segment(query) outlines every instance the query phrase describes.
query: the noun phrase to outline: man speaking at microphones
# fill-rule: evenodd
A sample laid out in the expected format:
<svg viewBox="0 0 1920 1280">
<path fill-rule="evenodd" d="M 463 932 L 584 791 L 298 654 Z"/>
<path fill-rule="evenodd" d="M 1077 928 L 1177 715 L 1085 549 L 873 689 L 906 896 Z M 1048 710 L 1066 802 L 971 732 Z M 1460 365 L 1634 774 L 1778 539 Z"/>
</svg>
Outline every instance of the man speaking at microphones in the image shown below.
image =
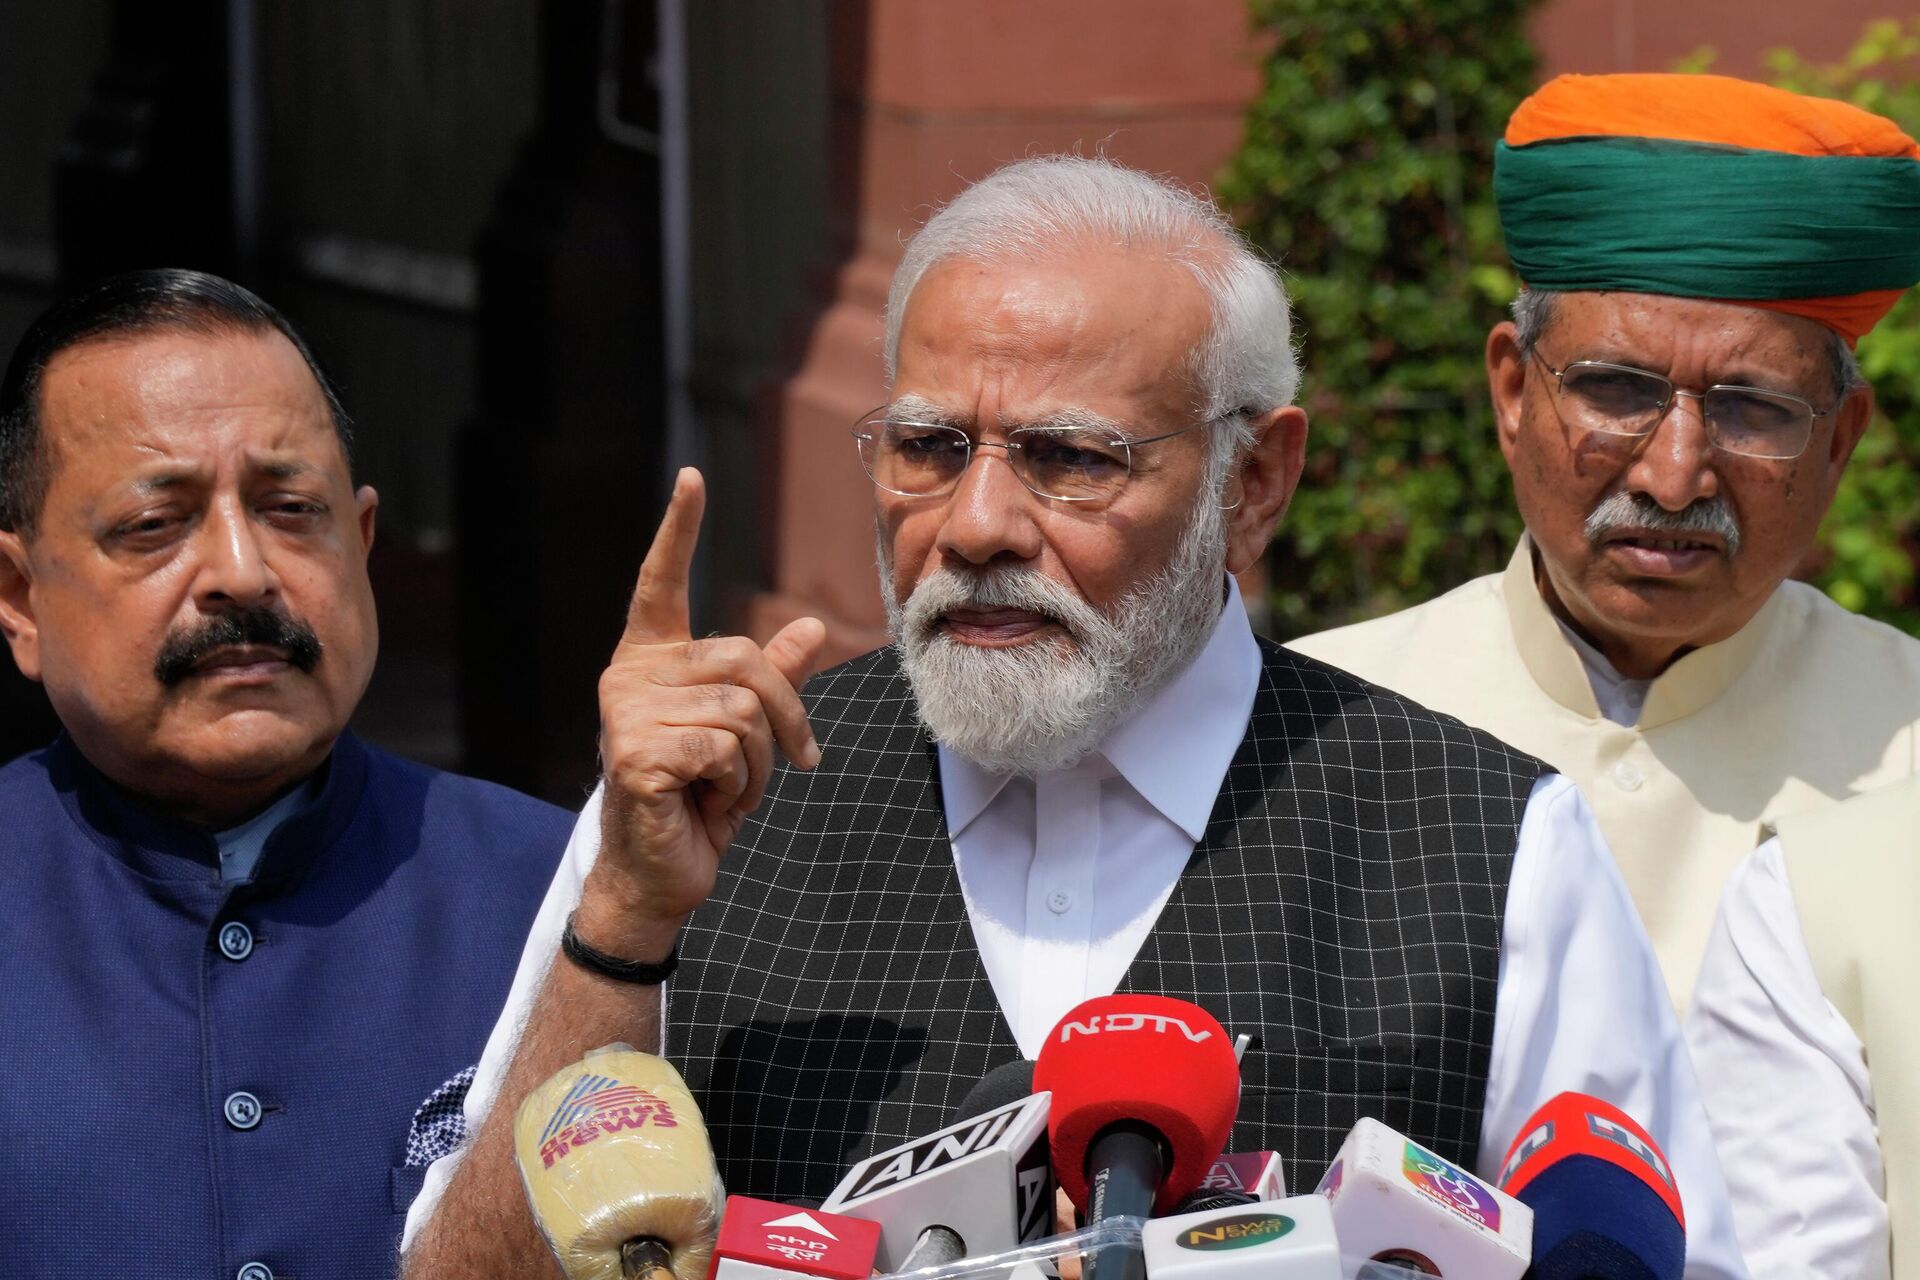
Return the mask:
<svg viewBox="0 0 1920 1280">
<path fill-rule="evenodd" d="M 853 1162 L 940 1128 L 962 1092 L 1000 1062 L 1034 1056 L 1060 1016 L 1090 996 L 1132 991 L 1188 999 L 1247 1037 L 1233 1149 L 1281 1151 L 1289 1185 L 1314 1185 L 1355 1120 L 1373 1114 L 1422 1146 L 1487 1175 L 1533 1107 L 1563 1089 L 1601 1095 L 1644 1120 L 1679 1169 L 1697 1276 L 1742 1274 L 1693 1081 L 1656 965 L 1590 811 L 1572 783 L 1493 738 L 1327 666 L 1255 639 L 1231 575 L 1256 564 L 1302 473 L 1307 426 L 1281 279 L 1206 199 L 1098 158 L 1039 157 L 1000 169 L 934 216 L 909 245 L 888 299 L 886 354 L 892 398 L 851 431 L 874 488 L 879 566 L 894 644 L 809 679 L 824 629 L 803 618 L 768 640 L 690 639 L 685 584 L 706 494 L 697 474 L 680 475 L 601 691 L 604 784 L 582 814 L 467 1104 L 471 1144 L 436 1170 L 410 1218 L 409 1277 L 515 1273 L 545 1252 L 518 1200 L 507 1120 L 528 1089 L 587 1049 L 617 1038 L 661 1051 L 680 1068 L 706 1116 L 729 1191 L 784 1202 L 819 1201 Z"/>
</svg>

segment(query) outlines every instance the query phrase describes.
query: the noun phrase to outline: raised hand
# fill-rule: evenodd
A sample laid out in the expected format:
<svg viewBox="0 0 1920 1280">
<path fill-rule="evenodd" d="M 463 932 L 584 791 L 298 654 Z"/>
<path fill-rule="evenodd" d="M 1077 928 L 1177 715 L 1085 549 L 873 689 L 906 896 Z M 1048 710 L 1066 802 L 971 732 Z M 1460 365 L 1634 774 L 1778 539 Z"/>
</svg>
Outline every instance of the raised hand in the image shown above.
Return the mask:
<svg viewBox="0 0 1920 1280">
<path fill-rule="evenodd" d="M 796 619 L 763 646 L 743 637 L 690 638 L 688 580 L 705 499 L 704 480 L 690 467 L 679 472 L 668 507 L 639 573 L 624 632 L 599 685 L 604 796 L 601 854 L 582 906 L 581 933 L 594 943 L 640 960 L 664 955 L 684 918 L 712 892 L 719 859 L 764 792 L 774 767 L 776 745 L 799 768 L 815 767 L 821 756 L 797 690 L 812 671 L 824 642 L 824 626 L 814 618 Z"/>
</svg>

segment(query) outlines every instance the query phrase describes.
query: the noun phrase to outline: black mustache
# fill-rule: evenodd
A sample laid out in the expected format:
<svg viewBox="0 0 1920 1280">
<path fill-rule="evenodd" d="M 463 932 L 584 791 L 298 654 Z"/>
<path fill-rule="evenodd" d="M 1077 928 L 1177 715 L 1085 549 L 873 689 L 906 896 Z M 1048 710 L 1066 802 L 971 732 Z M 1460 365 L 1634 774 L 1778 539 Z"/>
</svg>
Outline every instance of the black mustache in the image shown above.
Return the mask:
<svg viewBox="0 0 1920 1280">
<path fill-rule="evenodd" d="M 322 644 L 307 623 L 263 606 L 218 615 L 197 626 L 170 634 L 155 659 L 154 674 L 162 685 L 170 688 L 185 680 L 202 660 L 217 650 L 228 647 L 257 646 L 283 650 L 289 663 L 301 672 L 311 672 L 321 658 Z"/>
</svg>

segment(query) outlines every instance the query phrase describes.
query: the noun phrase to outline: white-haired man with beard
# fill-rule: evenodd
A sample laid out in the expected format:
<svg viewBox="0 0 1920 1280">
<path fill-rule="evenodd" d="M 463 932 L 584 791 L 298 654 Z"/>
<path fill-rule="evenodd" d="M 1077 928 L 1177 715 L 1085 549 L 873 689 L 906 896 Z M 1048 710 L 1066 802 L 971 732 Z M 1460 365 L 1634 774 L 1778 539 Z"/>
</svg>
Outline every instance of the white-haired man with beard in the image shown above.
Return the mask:
<svg viewBox="0 0 1920 1280">
<path fill-rule="evenodd" d="M 587 1049 L 621 1038 L 668 1055 L 700 1100 L 729 1189 L 774 1200 L 818 1202 L 852 1161 L 935 1128 L 989 1069 L 1036 1052 L 1060 1016 L 1090 996 L 1137 990 L 1194 1000 L 1249 1037 L 1234 1147 L 1281 1151 L 1292 1186 L 1313 1186 L 1356 1119 L 1376 1115 L 1447 1158 L 1491 1176 L 1531 1110 L 1566 1088 L 1610 1097 L 1650 1126 L 1679 1172 L 1695 1276 L 1742 1275 L 1694 1081 L 1649 948 L 1585 803 L 1571 784 L 1497 740 L 1254 637 L 1230 575 L 1259 557 L 1301 474 L 1305 428 L 1281 282 L 1205 199 L 1102 160 L 1050 156 L 1005 167 L 937 213 L 906 250 L 887 308 L 891 401 L 853 429 L 875 489 L 881 580 L 896 643 L 807 680 L 823 629 L 802 619 L 767 642 L 689 639 L 684 581 L 705 496 L 698 475 L 684 473 L 639 579 L 626 633 L 601 684 L 605 783 L 583 814 L 466 1108 L 473 1141 L 435 1170 L 409 1221 L 408 1277 L 520 1274 L 543 1254 L 512 1169 L 510 1119 L 528 1089 Z"/>
</svg>

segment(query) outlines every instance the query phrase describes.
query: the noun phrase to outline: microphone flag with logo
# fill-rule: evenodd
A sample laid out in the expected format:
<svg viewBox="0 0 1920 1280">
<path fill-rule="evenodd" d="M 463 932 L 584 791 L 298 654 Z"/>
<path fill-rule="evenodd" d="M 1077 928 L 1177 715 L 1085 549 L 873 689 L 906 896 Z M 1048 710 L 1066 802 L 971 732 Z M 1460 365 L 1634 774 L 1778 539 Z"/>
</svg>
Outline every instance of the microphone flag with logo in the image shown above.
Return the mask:
<svg viewBox="0 0 1920 1280">
<path fill-rule="evenodd" d="M 1231 1039 L 1213 1015 L 1189 1002 L 1153 995 L 1115 995 L 1082 1002 L 1057 1023 L 1039 1054 L 1034 1075 L 1035 1088 L 1053 1093 L 1049 1127 L 1056 1175 L 1072 1201 L 1085 1211 L 1089 1198 L 1090 1158 L 1098 1141 L 1113 1131 L 1128 1128 L 1152 1132 L 1165 1160 L 1154 1190 L 1153 1212 L 1165 1214 L 1206 1177 L 1225 1145 L 1238 1109 L 1240 1080 Z"/>
<path fill-rule="evenodd" d="M 515 1154 L 532 1213 L 569 1280 L 617 1280 L 665 1270 L 679 1280 L 702 1280 L 708 1269 L 724 1196 L 702 1116 L 678 1072 L 666 1060 L 614 1043 L 551 1076 L 527 1096 L 514 1116 Z"/>
<path fill-rule="evenodd" d="M 1685 1218 L 1672 1166 L 1644 1128 L 1614 1105 L 1584 1094 L 1565 1092 L 1545 1103 L 1524 1125 L 1505 1156 L 1500 1177 L 1501 1188 L 1534 1210 L 1533 1280 L 1678 1280 L 1685 1271 Z"/>
</svg>

